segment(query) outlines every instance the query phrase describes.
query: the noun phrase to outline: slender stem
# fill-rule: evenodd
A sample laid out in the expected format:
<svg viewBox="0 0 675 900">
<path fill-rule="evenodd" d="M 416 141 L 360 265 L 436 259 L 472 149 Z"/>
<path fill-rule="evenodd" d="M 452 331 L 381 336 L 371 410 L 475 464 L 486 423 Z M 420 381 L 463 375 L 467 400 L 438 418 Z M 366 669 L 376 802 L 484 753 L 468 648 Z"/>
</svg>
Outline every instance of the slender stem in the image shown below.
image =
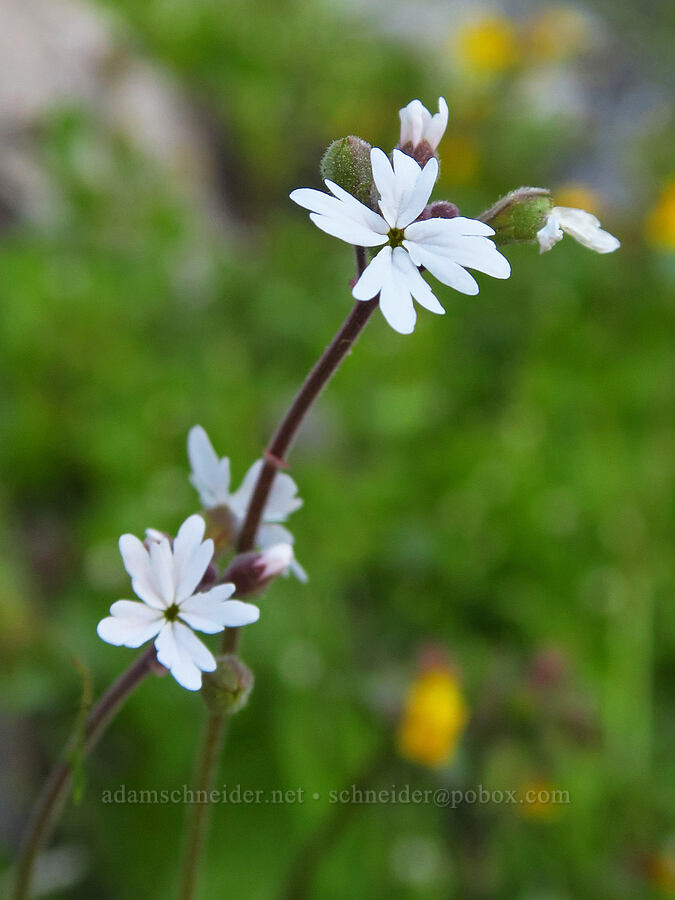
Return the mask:
<svg viewBox="0 0 675 900">
<path fill-rule="evenodd" d="M 72 778 L 72 767 L 70 756 L 74 748 L 72 740 L 61 759 L 53 769 L 32 811 L 25 833 L 18 861 L 13 900 L 28 900 L 35 861 L 41 848 L 47 841 L 68 795 Z M 152 671 L 156 656 L 153 644 L 112 684 L 87 717 L 82 740 L 82 756 L 88 754 L 98 741 L 119 708 L 129 695 L 145 678 Z"/>
<path fill-rule="evenodd" d="M 262 516 L 278 467 L 283 461 L 308 411 L 350 350 L 377 306 L 378 298 L 368 301 L 357 301 L 344 323 L 306 378 L 273 437 L 265 454 L 265 461 L 257 481 L 237 544 L 237 551 L 241 553 L 252 549 Z M 208 821 L 208 810 L 194 809 L 188 821 L 179 900 L 193 900 L 196 891 L 198 871 L 204 848 Z M 203 747 L 198 765 L 198 782 L 201 790 L 210 790 L 214 781 L 217 761 L 222 751 L 228 714 L 210 713 Z M 236 654 L 239 646 L 241 628 L 227 628 L 223 634 L 222 653 Z M 356 247 L 356 279 L 365 271 L 367 262 L 365 248 Z"/>
<path fill-rule="evenodd" d="M 262 516 L 277 470 L 283 462 L 306 415 L 312 405 L 351 349 L 378 304 L 378 297 L 368 301 L 357 301 L 344 323 L 306 378 L 268 446 L 265 455 L 265 461 L 256 484 L 239 537 L 237 549 L 240 553 L 252 549 Z M 356 248 L 357 269 L 356 278 L 360 276 L 366 267 L 365 248 Z"/>
<path fill-rule="evenodd" d="M 215 781 L 220 754 L 224 741 L 227 719 L 222 713 L 211 713 L 208 718 L 195 780 L 197 796 L 190 811 L 184 852 L 179 895 L 180 900 L 192 900 L 196 893 L 199 871 L 199 864 L 203 854 L 210 812 L 209 794 Z M 206 800 L 201 800 L 206 794 Z"/>
</svg>

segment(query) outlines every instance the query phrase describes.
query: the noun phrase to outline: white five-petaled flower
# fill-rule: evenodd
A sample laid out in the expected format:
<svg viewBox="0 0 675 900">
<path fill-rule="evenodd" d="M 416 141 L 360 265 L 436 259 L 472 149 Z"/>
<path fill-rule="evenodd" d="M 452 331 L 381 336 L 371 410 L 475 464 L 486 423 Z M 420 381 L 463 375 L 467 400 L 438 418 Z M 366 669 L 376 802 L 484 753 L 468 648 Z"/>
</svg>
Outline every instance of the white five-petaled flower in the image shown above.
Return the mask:
<svg viewBox="0 0 675 900">
<path fill-rule="evenodd" d="M 548 251 L 559 241 L 563 238 L 563 233 L 567 233 L 578 242 L 586 247 L 599 253 L 610 253 L 620 248 L 620 241 L 615 237 L 602 229 L 600 221 L 593 215 L 581 209 L 562 207 L 554 207 L 551 211 L 545 224 L 539 231 L 537 235 L 541 253 Z"/>
<path fill-rule="evenodd" d="M 201 686 L 201 673 L 215 671 L 216 662 L 211 652 L 194 634 L 194 629 L 209 634 L 220 632 L 226 627 L 240 627 L 258 621 L 260 611 L 256 605 L 229 599 L 234 591 L 234 584 L 222 584 L 201 593 L 195 593 L 213 556 L 214 546 L 210 539 L 202 541 L 206 523 L 198 514 L 185 520 L 172 545 L 164 535 L 155 531 L 148 550 L 135 535 L 125 534 L 120 538 L 119 545 L 125 568 L 131 577 L 133 589 L 142 602 L 119 600 L 111 606 L 110 615 L 99 622 L 96 632 L 105 641 L 114 645 L 135 648 L 154 638 L 158 661 L 169 670 L 178 683 L 189 690 L 198 690 Z"/>
<path fill-rule="evenodd" d="M 191 467 L 190 481 L 198 492 L 205 509 L 221 506 L 227 507 L 235 520 L 237 530 L 242 526 L 263 463 L 260 459 L 250 467 L 238 489 L 230 494 L 230 465 L 228 457 L 219 458 L 202 426 L 194 426 L 188 434 L 188 456 Z M 278 544 L 294 544 L 293 535 L 280 523 L 285 522 L 288 516 L 301 507 L 303 502 L 297 495 L 297 486 L 290 475 L 279 472 L 275 477 L 262 517 L 262 523 L 256 535 L 256 545 L 263 550 Z M 307 575 L 297 560 L 293 558 L 288 567 L 302 583 L 307 581 Z"/>
<path fill-rule="evenodd" d="M 417 318 L 412 298 L 431 312 L 443 315 L 445 311 L 417 268 L 423 266 L 440 281 L 465 294 L 478 294 L 478 285 L 464 265 L 498 278 L 509 278 L 510 264 L 488 237 L 495 231 L 483 222 L 463 217 L 417 220 L 427 204 L 438 174 L 438 161 L 432 157 L 422 169 L 414 159 L 398 150 L 393 150 L 393 166 L 382 149 L 372 148 L 371 162 L 374 181 L 380 196 L 380 216 L 330 180 L 324 181 L 332 195 L 308 188 L 294 190 L 289 197 L 310 212 L 310 219 L 323 231 L 351 244 L 366 247 L 384 246 L 371 261 L 351 291 L 355 299 L 366 301 L 378 295 L 380 308 L 387 322 L 398 332 L 407 334 L 413 331 Z"/>
<path fill-rule="evenodd" d="M 435 152 L 446 129 L 448 121 L 448 105 L 442 96 L 439 100 L 439 112 L 432 115 L 417 98 L 399 111 L 401 123 L 400 140 L 401 148 L 410 142 L 414 148 L 425 140 L 431 149 Z"/>
</svg>

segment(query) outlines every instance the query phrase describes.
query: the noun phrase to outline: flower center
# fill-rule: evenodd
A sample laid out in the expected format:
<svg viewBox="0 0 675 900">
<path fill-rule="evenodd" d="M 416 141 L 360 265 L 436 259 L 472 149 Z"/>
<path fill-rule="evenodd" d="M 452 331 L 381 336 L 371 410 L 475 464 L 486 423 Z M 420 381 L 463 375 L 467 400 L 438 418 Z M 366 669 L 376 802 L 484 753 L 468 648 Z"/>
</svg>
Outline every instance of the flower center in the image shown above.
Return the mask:
<svg viewBox="0 0 675 900">
<path fill-rule="evenodd" d="M 178 605 L 174 603 L 165 610 L 165 619 L 169 622 L 173 622 L 177 620 L 179 615 L 179 609 Z"/>
<path fill-rule="evenodd" d="M 404 230 L 396 228 L 391 228 L 388 233 L 388 244 L 394 248 L 402 246 L 404 238 Z"/>
</svg>

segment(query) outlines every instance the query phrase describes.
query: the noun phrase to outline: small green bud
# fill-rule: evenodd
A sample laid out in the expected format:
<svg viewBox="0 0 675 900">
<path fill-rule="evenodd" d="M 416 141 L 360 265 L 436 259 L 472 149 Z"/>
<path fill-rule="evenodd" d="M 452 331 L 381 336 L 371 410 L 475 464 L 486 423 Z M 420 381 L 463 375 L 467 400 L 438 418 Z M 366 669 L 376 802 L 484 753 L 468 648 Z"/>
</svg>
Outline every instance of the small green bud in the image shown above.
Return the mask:
<svg viewBox="0 0 675 900">
<path fill-rule="evenodd" d="M 210 711 L 232 714 L 239 711 L 246 705 L 254 684 L 254 676 L 248 667 L 236 656 L 230 653 L 216 656 L 216 670 L 203 676 L 201 693 Z"/>
<path fill-rule="evenodd" d="M 534 241 L 538 232 L 545 225 L 553 206 L 551 195 L 547 189 L 530 187 L 523 187 L 509 193 L 477 218 L 490 225 L 495 231 L 494 240 L 498 245 Z"/>
<path fill-rule="evenodd" d="M 320 171 L 322 178 L 331 180 L 369 207 L 375 209 L 377 205 L 377 191 L 374 184 L 370 159 L 371 144 L 355 136 L 348 136 L 332 142 L 323 155 L 320 166 Z"/>
</svg>

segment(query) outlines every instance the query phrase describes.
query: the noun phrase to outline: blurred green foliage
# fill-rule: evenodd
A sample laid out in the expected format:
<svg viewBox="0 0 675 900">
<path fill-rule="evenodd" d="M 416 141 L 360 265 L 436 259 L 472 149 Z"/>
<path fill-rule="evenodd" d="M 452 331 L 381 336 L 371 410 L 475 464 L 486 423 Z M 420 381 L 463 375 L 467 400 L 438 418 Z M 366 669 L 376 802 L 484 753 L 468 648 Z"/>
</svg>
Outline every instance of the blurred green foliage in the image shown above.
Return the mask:
<svg viewBox="0 0 675 900">
<path fill-rule="evenodd" d="M 532 246 L 508 249 L 514 275 L 506 283 L 483 278 L 475 299 L 438 286 L 446 317 L 420 313 L 414 336 L 402 338 L 376 316 L 304 428 L 291 462 L 305 505 L 290 523 L 310 585 L 281 580 L 263 600 L 262 623 L 245 634 L 244 656 L 257 675 L 253 698 L 232 726 L 221 783 L 257 789 L 305 788 L 305 804 L 216 806 L 202 896 L 283 897 L 285 873 L 316 827 L 335 811 L 324 798 L 353 780 L 392 733 L 381 692 L 396 703 L 424 640 L 446 646 L 460 668 L 469 708 L 498 707 L 499 727 L 468 738 L 449 773 L 428 773 L 388 758 L 378 777 L 383 784 L 513 787 L 542 778 L 570 791 L 571 803 L 549 818 L 527 820 L 511 808 L 444 810 L 428 805 L 355 806 L 317 864 L 311 897 L 500 898 L 645 897 L 659 894 L 643 861 L 664 852 L 672 807 L 672 709 L 667 691 L 673 656 L 673 454 L 672 267 L 642 242 L 640 215 L 605 224 L 622 237 L 623 249 L 613 257 L 597 257 L 568 239 L 542 258 Z M 319 186 L 316 165 L 328 141 L 350 132 L 389 148 L 397 138 L 397 109 L 416 95 L 429 102 L 443 92 L 453 112 L 447 138 L 469 135 L 481 154 L 479 176 L 454 184 L 452 164 L 444 166 L 438 191 L 471 216 L 520 183 L 548 185 L 558 178 L 567 152 L 584 152 L 584 135 L 564 123 L 537 123 L 519 112 L 505 82 L 475 110 L 467 88 L 434 60 L 312 2 L 111 2 L 143 51 L 168 67 L 223 134 L 224 186 L 237 220 L 228 232 L 210 226 L 165 172 L 79 109 L 60 109 L 45 123 L 40 158 L 65 200 L 58 228 L 6 230 L 0 244 L 1 419 L 0 624 L 3 717 L 26 722 L 22 815 L 77 715 L 81 680 L 71 656 L 85 660 L 100 690 L 133 656 L 99 642 L 94 629 L 112 601 L 131 592 L 115 547 L 119 533 L 175 528 L 196 506 L 186 475 L 185 439 L 190 425 L 202 423 L 219 451 L 231 457 L 235 483 L 257 455 L 305 372 L 350 309 L 351 251 L 315 229 L 285 198 L 295 185 Z M 169 789 L 189 783 L 203 712 L 200 701 L 166 678 L 147 684 L 129 703 L 88 765 L 85 799 L 67 810 L 57 840 L 86 847 L 90 862 L 85 879 L 68 897 L 167 897 L 174 891 L 183 809 L 177 805 L 104 805 L 100 792 L 119 787 Z M 591 739 L 559 734 L 526 686 L 532 655 L 551 644 L 564 655 L 575 701 L 590 724 Z M 9 835 L 1 852 L 8 861 L 16 846 Z"/>
</svg>

